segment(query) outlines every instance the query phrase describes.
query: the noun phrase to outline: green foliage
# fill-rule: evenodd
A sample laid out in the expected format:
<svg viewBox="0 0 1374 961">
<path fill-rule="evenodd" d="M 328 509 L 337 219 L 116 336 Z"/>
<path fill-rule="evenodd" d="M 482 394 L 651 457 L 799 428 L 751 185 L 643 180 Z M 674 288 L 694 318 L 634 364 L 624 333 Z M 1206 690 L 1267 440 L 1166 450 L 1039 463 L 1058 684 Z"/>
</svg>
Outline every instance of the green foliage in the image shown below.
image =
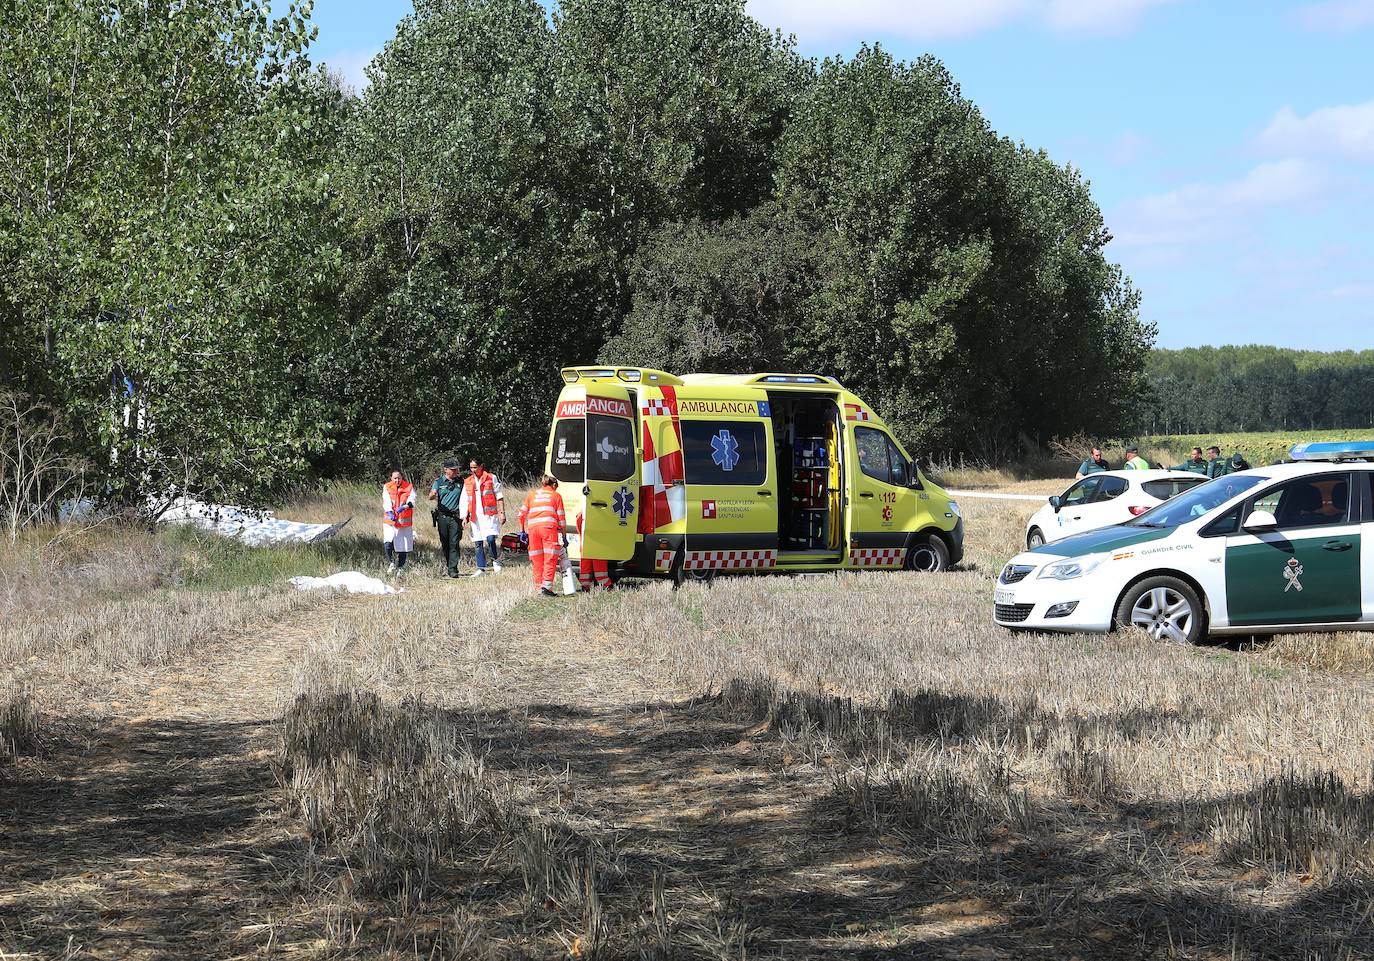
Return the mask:
<svg viewBox="0 0 1374 961">
<path fill-rule="evenodd" d="M 1148 366 L 1152 397 L 1140 422 L 1142 429 L 1160 432 L 1274 430 L 1299 430 L 1374 427 L 1374 351 L 1316 352 L 1255 345 L 1154 350 Z"/>
<path fill-rule="evenodd" d="M 601 362 L 659 367 L 672 371 L 707 371 L 737 373 L 785 368 L 798 362 L 796 344 L 806 321 L 806 302 L 819 291 L 829 258 L 827 250 L 799 219 L 769 202 L 720 224 L 673 222 L 649 236 L 632 265 L 630 280 L 634 303 L 621 333 L 606 344 Z"/>
<path fill-rule="evenodd" d="M 1101 253 L 1110 235 L 1077 172 L 1056 166 L 1046 156 L 997 138 L 941 65 L 927 57 L 913 64 L 897 62 L 879 48 L 864 48 L 852 61 L 826 60 L 783 138 L 778 172 L 779 198 L 833 243 L 839 264 L 813 305 L 796 349 L 867 396 L 908 441 L 924 448 L 955 447 L 997 457 L 1018 435 L 1036 439 L 1073 428 L 1107 433 L 1120 426 L 1134 396 L 1154 329 L 1137 321 L 1137 294 Z"/>
<path fill-rule="evenodd" d="M 258 0 L 129 0 L 101 5 L 12 0 L 2 18 L 0 181 L 0 271 L 6 275 L 4 377 L 55 398 L 85 429 L 82 446 L 102 462 L 110 494 L 139 502 L 150 492 L 202 491 L 227 499 L 255 500 L 306 469 L 306 456 L 324 445 L 328 414 L 301 375 L 325 334 L 321 309 L 338 265 L 318 163 L 328 144 L 338 97 L 310 71 L 304 51 L 313 33 L 306 6 L 274 20 Z"/>
<path fill-rule="evenodd" d="M 1172 465 L 1183 462 L 1193 446 L 1208 447 L 1214 445 L 1219 446 L 1226 457 L 1235 452 L 1241 452 L 1252 466 L 1264 466 L 1287 458 L 1292 446 L 1302 442 L 1341 441 L 1364 440 L 1374 435 L 1374 430 L 1361 431 L 1351 430 L 1248 432 L 1226 432 L 1148 436 L 1141 439 L 1141 446 L 1149 449 L 1151 458 L 1163 460 Z"/>
</svg>

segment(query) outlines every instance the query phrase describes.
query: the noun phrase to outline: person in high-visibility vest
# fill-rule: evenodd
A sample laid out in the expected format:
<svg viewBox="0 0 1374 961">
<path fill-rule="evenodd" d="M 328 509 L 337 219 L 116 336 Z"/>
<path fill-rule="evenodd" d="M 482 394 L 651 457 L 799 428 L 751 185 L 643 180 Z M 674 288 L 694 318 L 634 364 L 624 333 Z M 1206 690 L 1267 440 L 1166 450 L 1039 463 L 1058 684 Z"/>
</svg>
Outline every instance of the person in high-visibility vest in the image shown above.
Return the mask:
<svg viewBox="0 0 1374 961">
<path fill-rule="evenodd" d="M 475 457 L 470 460 L 471 474 L 466 478 L 459 506 L 459 515 L 469 526 L 476 551 L 477 575 L 488 573 L 487 563 L 489 558 L 493 572 L 501 572 L 497 542 L 506 519 L 502 483 L 486 467 L 481 459 Z"/>
<path fill-rule="evenodd" d="M 563 500 L 557 490 L 559 481 L 551 475 L 544 475 L 540 485 L 528 494 L 519 513 L 520 528 L 527 532 L 533 580 L 542 596 L 558 597 L 553 588 L 557 574 L 561 539 L 566 522 Z"/>
<path fill-rule="evenodd" d="M 393 470 L 388 481 L 383 488 L 382 496 L 384 552 L 388 561 L 388 573 L 395 573 L 404 568 L 408 554 L 414 548 L 414 515 L 415 493 L 413 485 L 406 481 L 401 470 Z"/>
</svg>

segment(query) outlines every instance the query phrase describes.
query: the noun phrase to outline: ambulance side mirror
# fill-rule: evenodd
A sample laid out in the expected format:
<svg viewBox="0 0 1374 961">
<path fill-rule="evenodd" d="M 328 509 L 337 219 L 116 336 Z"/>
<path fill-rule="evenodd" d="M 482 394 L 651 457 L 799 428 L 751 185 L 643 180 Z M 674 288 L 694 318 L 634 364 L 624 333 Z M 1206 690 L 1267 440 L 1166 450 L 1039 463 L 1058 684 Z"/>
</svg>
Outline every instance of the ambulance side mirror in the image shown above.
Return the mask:
<svg viewBox="0 0 1374 961">
<path fill-rule="evenodd" d="M 1263 510 L 1255 510 L 1249 514 L 1243 525 L 1244 530 L 1269 530 L 1277 528 L 1277 520 L 1271 512 Z"/>
<path fill-rule="evenodd" d="M 1061 509 L 1062 503 L 1060 495 L 1052 495 L 1048 497 L 1048 504 L 1053 508 L 1056 513 Z"/>
</svg>

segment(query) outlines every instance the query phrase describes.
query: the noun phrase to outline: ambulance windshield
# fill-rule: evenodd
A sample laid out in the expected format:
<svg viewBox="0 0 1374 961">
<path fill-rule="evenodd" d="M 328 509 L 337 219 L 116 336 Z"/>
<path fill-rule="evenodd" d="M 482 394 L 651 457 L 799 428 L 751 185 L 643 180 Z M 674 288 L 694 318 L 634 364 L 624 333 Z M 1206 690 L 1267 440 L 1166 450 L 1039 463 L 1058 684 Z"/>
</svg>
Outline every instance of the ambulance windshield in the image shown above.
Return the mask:
<svg viewBox="0 0 1374 961">
<path fill-rule="evenodd" d="M 561 482 L 582 483 L 584 479 L 585 422 L 581 417 L 558 419 L 554 432 L 550 461 L 550 473 Z"/>
</svg>

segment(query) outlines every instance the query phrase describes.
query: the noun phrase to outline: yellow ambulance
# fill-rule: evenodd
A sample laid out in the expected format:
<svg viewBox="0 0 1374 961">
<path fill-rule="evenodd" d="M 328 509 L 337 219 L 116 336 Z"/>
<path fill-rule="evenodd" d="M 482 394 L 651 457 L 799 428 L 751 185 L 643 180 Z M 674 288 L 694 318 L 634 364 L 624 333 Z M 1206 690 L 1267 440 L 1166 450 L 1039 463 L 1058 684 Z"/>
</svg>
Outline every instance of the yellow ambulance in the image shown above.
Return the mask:
<svg viewBox="0 0 1374 961">
<path fill-rule="evenodd" d="M 707 579 L 717 573 L 801 572 L 846 569 L 943 570 L 963 557 L 963 528 L 958 504 L 919 470 L 870 406 L 830 377 L 812 374 L 672 374 L 647 368 L 573 367 L 561 371 L 565 385 L 556 404 L 546 455 L 546 470 L 558 479 L 566 508 L 570 557 L 609 561 L 610 576 L 670 576 L 676 580 Z"/>
</svg>

